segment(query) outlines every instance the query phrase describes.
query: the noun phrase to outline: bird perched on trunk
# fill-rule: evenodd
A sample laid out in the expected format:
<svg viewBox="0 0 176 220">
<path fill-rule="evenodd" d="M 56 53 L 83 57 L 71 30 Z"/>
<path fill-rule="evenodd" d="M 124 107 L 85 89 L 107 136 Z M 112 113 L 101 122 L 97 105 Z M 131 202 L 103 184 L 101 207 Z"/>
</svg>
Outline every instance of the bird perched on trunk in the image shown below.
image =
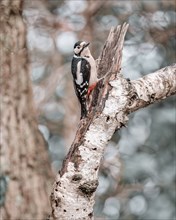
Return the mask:
<svg viewBox="0 0 176 220">
<path fill-rule="evenodd" d="M 96 63 L 88 47 L 90 43 L 88 43 L 84 41 L 78 41 L 74 46 L 74 55 L 72 60 L 71 69 L 73 77 L 73 81 L 76 94 L 81 105 L 81 119 L 87 116 L 87 100 L 91 92 L 95 87 L 97 83 L 97 74 Z"/>
</svg>

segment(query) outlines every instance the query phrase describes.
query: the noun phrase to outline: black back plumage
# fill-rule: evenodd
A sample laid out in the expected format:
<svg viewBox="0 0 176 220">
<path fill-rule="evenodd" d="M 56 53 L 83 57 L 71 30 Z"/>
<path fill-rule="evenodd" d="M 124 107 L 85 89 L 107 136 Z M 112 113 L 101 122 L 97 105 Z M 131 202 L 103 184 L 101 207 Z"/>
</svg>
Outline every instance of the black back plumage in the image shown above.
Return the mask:
<svg viewBox="0 0 176 220">
<path fill-rule="evenodd" d="M 89 85 L 90 73 L 91 67 L 89 63 L 88 63 L 86 59 L 79 57 L 73 57 L 71 66 L 71 70 L 73 77 L 75 92 L 81 105 L 81 118 L 85 117 L 87 114 L 87 107 L 86 102 L 88 89 Z M 83 79 L 81 84 L 79 84 L 76 82 L 77 78 L 77 72 L 78 62 L 79 62 L 81 61 L 80 67 L 80 71 L 82 74 Z"/>
</svg>

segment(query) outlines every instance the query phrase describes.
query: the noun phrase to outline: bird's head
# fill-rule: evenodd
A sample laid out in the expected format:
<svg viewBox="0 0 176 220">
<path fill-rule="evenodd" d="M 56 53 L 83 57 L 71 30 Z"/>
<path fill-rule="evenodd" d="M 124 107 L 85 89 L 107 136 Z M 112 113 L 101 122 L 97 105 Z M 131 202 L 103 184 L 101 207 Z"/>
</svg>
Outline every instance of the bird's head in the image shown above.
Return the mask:
<svg viewBox="0 0 176 220">
<path fill-rule="evenodd" d="M 77 56 L 84 57 L 85 56 L 89 56 L 90 55 L 90 51 L 88 47 L 90 43 L 88 43 L 84 41 L 79 41 L 75 43 L 74 48 L 74 54 Z"/>
</svg>

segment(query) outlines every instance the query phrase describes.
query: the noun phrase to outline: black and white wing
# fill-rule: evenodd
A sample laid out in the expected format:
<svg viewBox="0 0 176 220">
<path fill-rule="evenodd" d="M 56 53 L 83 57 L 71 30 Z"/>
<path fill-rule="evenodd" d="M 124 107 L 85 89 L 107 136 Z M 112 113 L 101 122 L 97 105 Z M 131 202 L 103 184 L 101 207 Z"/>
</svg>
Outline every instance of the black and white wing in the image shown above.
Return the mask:
<svg viewBox="0 0 176 220">
<path fill-rule="evenodd" d="M 81 118 L 86 116 L 87 112 L 86 101 L 88 89 L 89 85 L 90 73 L 91 68 L 89 63 L 85 59 L 81 58 L 73 58 L 72 61 L 72 66 L 71 66 L 73 78 L 75 91 L 79 101 L 81 105 Z"/>
</svg>

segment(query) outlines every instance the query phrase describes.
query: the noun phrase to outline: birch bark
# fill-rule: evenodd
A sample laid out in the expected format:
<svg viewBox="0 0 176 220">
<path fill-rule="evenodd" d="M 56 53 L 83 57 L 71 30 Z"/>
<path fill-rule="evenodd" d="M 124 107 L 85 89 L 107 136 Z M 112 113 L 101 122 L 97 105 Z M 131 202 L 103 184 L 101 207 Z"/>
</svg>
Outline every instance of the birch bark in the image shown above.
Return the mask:
<svg viewBox="0 0 176 220">
<path fill-rule="evenodd" d="M 164 68 L 137 80 L 131 81 L 124 79 L 120 72 L 121 67 L 122 51 L 124 37 L 128 27 L 125 23 L 123 26 L 119 26 L 111 29 L 110 33 L 100 56 L 98 69 L 99 77 L 103 77 L 99 82 L 95 91 L 94 90 L 90 111 L 87 119 L 81 120 L 74 141 L 59 173 L 56 178 L 51 196 L 51 202 L 52 210 L 51 219 L 57 219 L 68 220 L 66 219 L 86 220 L 93 219 L 93 209 L 95 193 L 98 183 L 98 172 L 105 148 L 115 131 L 118 130 L 127 123 L 129 113 L 172 95 L 176 93 L 176 65 Z"/>
</svg>

